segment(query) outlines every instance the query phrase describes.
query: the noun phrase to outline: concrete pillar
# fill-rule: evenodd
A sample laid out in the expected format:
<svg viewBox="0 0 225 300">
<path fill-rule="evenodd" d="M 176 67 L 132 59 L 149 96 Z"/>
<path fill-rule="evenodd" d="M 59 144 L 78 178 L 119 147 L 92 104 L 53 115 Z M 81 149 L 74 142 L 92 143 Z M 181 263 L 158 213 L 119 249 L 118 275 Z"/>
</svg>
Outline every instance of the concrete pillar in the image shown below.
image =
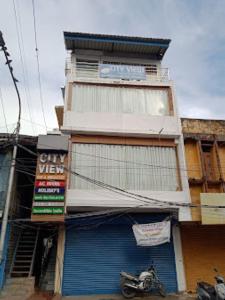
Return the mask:
<svg viewBox="0 0 225 300">
<path fill-rule="evenodd" d="M 184 266 L 183 258 L 182 247 L 180 232 L 180 229 L 178 225 L 174 225 L 172 229 L 174 245 L 175 256 L 175 260 L 177 277 L 178 291 L 181 292 L 186 290 L 186 282 Z"/>
<path fill-rule="evenodd" d="M 57 250 L 56 257 L 55 277 L 55 281 L 54 285 L 55 287 L 54 292 L 57 294 L 61 294 L 62 292 L 62 286 L 63 274 L 64 256 L 65 238 L 65 229 L 64 225 L 60 225 L 59 227 L 58 234 Z"/>
</svg>

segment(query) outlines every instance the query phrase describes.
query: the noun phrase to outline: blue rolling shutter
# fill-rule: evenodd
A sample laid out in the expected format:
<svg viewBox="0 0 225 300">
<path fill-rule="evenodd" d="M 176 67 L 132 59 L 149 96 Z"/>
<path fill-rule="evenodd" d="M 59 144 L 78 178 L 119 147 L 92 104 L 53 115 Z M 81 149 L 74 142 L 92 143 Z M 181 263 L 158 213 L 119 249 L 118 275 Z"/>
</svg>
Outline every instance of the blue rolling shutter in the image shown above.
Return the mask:
<svg viewBox="0 0 225 300">
<path fill-rule="evenodd" d="M 9 224 L 8 223 L 7 227 L 5 239 L 4 243 L 3 258 L 2 263 L 0 265 L 0 291 L 3 288 L 5 279 L 5 271 L 7 256 L 7 252 L 9 243 L 10 235 L 10 231 L 11 225 Z M 1 223 L 0 225 L 0 232 L 1 230 Z"/>
<path fill-rule="evenodd" d="M 156 266 L 160 280 L 165 284 L 168 292 L 177 292 L 177 287 L 174 252 L 172 241 L 163 245 L 152 247 L 138 247 L 132 232 L 132 224 L 124 222 L 117 222 L 117 224 L 109 224 L 105 223 L 97 228 L 89 224 L 89 228 L 87 227 L 79 228 L 69 225 L 66 234 L 63 282 L 63 295 L 107 294 L 120 293 L 119 283 L 120 279 L 120 271 L 127 271 L 135 274 L 145 269 L 154 261 L 154 265 Z M 148 223 L 152 220 L 148 215 Z M 156 221 L 154 217 L 152 221 Z"/>
</svg>

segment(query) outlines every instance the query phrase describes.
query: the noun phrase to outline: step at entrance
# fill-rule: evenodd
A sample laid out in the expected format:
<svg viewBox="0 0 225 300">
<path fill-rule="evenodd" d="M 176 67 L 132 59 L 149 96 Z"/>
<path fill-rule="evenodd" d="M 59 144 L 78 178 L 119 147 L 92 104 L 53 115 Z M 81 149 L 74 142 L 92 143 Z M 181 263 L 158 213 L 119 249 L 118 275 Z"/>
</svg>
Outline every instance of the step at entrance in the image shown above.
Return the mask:
<svg viewBox="0 0 225 300">
<path fill-rule="evenodd" d="M 35 229 L 25 229 L 21 230 L 18 238 L 16 247 L 14 252 L 13 259 L 10 272 L 10 276 L 13 277 L 28 277 L 32 276 L 34 261 L 39 233 L 39 229 L 35 230 Z"/>
<path fill-rule="evenodd" d="M 29 277 L 25 278 L 7 278 L 5 284 L 4 288 L 0 293 L 0 299 L 5 300 L 19 300 L 23 299 L 23 300 L 27 299 L 32 295 L 34 294 L 35 290 L 34 286 L 35 284 L 35 278 L 33 277 Z"/>
</svg>

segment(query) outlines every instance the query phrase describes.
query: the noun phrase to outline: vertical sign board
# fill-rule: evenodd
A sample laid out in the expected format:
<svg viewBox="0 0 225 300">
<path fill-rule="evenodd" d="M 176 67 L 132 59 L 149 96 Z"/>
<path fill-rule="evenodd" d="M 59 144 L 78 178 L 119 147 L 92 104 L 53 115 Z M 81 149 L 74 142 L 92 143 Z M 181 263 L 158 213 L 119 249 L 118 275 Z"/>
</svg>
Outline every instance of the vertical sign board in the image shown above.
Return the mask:
<svg viewBox="0 0 225 300">
<path fill-rule="evenodd" d="M 64 221 L 65 197 L 65 193 L 67 174 L 67 151 L 57 150 L 50 150 L 48 147 L 45 151 L 44 149 L 39 150 L 37 163 L 33 202 L 31 220 L 34 221 Z"/>
</svg>

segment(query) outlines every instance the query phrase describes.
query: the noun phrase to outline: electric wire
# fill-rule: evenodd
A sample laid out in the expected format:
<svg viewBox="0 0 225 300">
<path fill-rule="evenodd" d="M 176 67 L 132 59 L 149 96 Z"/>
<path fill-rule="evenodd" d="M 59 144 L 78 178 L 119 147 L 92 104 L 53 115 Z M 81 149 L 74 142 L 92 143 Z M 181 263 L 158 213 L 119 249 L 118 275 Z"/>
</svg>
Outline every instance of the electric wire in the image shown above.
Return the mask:
<svg viewBox="0 0 225 300">
<path fill-rule="evenodd" d="M 27 122 L 28 122 L 37 126 L 45 128 L 47 127 L 45 125 L 35 122 L 33 122 L 33 121 L 22 118 L 21 119 L 22 121 Z M 50 127 L 48 127 L 46 128 L 52 130 L 54 128 Z"/>
<path fill-rule="evenodd" d="M 23 170 L 19 168 L 16 168 L 16 171 L 21 173 L 35 177 L 35 175 L 26 171 Z"/>
<path fill-rule="evenodd" d="M 22 108 L 21 103 L 21 99 L 19 91 L 17 84 L 18 80 L 14 77 L 13 71 L 13 67 L 11 65 L 12 60 L 9 59 L 10 54 L 9 54 L 7 50 L 8 50 L 6 46 L 5 47 L 5 42 L 3 38 L 2 32 L 0 30 L 0 45 L 3 51 L 6 61 L 6 65 L 7 65 L 16 91 L 18 102 L 19 107 L 17 123 L 15 130 L 17 136 L 19 134 L 20 128 L 21 114 Z"/>
<path fill-rule="evenodd" d="M 162 175 L 162 176 L 167 176 L 167 175 Z M 167 186 L 169 188 L 169 185 L 167 184 Z M 161 186 L 161 185 L 158 185 L 158 186 Z M 168 176 L 169 176 L 169 175 Z"/>
<path fill-rule="evenodd" d="M 155 199 L 143 196 L 135 193 L 131 193 L 127 191 L 114 186 L 109 185 L 103 182 L 94 180 L 91 178 L 87 177 L 68 169 L 68 171 L 80 177 L 85 180 L 89 180 L 88 181 L 101 187 L 112 191 L 115 191 L 120 194 L 128 194 L 130 198 L 135 199 L 140 201 L 139 197 L 140 198 L 145 198 L 140 200 L 145 203 L 147 202 L 149 205 L 149 200 L 151 201 L 150 204 L 152 204 L 152 202 L 159 202 L 160 206 L 165 206 L 165 204 L 171 205 L 177 208 L 178 207 L 182 206 L 189 207 L 194 207 L 217 208 L 224 208 L 224 206 L 218 206 L 212 205 L 214 206 L 206 205 L 195 205 L 188 203 L 179 203 L 167 201 L 162 201 L 158 199 Z M 30 153 L 31 152 L 36 156 L 38 155 L 28 149 Z M 29 175 L 36 176 L 33 174 L 29 174 L 31 173 L 27 174 Z M 23 148 L 27 148 L 25 147 L 23 146 Z M 134 207 L 130 208 L 133 209 Z"/>
<path fill-rule="evenodd" d="M 83 175 L 71 170 L 70 168 L 65 168 L 65 170 L 81 178 L 82 179 L 94 184 L 98 186 L 115 192 L 119 194 L 126 195 L 127 195 L 131 198 L 141 201 L 144 203 L 148 203 L 152 204 L 153 203 L 157 203 L 163 205 L 168 204 L 169 206 L 173 206 L 174 208 L 179 207 L 189 207 L 194 208 L 192 207 L 217 208 L 225 208 L 225 206 L 216 205 L 216 206 L 212 205 L 208 205 L 194 204 L 188 202 L 184 202 L 162 201 L 162 200 L 149 197 L 140 194 L 129 192 L 125 190 L 103 182 L 94 179 Z M 37 156 L 38 155 L 34 152 L 33 151 L 33 155 Z M 29 148 L 29 153 L 32 152 Z M 24 150 L 25 149 L 27 148 L 23 146 Z"/>
<path fill-rule="evenodd" d="M 28 112 L 30 120 L 32 120 L 31 111 L 29 101 L 31 98 L 29 88 L 28 78 L 26 70 L 26 64 L 25 59 L 23 59 L 22 49 L 23 41 L 22 31 L 20 19 L 19 14 L 19 10 L 17 14 L 17 11 L 15 1 L 16 0 L 13 0 L 13 7 L 15 20 L 17 36 L 18 45 L 19 49 L 20 59 L 22 70 L 24 84 L 24 88 L 26 96 L 26 101 L 28 109 Z M 35 130 L 33 125 L 31 122 L 33 133 L 35 136 Z M 24 48 L 23 46 L 23 53 L 25 53 Z"/>
<path fill-rule="evenodd" d="M 147 170 L 148 168 L 148 167 L 142 168 L 144 167 L 131 167 L 115 166 L 111 165 L 113 166 L 107 165 L 108 166 L 101 165 L 103 166 L 99 165 L 95 164 L 97 165 L 76 165 L 76 168 L 80 168 L 84 167 L 91 168 L 96 168 L 96 167 L 101 169 L 128 169 L 135 170 L 142 169 Z M 149 167 L 155 168 L 161 167 L 158 165 L 149 165 Z M 187 171 L 199 171 L 199 169 L 187 169 Z M 218 169 L 217 167 L 213 167 L 210 169 L 218 171 Z M 24 158 L 31 161 L 36 161 L 34 158 L 33 160 L 30 158 Z M 225 169 L 225 164 L 220 167 L 223 169 Z M 161 166 L 163 169 L 168 167 L 165 166 Z M 128 161 L 122 161 L 121 159 L 121 162 L 125 163 Z M 169 175 L 159 175 L 162 176 L 171 176 Z M 138 162 L 134 162 L 135 164 L 139 164 Z M 176 170 L 178 169 L 176 168 L 172 168 Z M 132 163 L 130 160 L 129 163 Z M 170 167 L 169 169 L 171 169 Z"/>
<path fill-rule="evenodd" d="M 224 206 L 218 206 L 212 205 L 214 206 L 206 205 L 193 205 L 190 207 L 195 208 L 199 208 L 197 207 L 201 208 L 199 207 L 204 208 L 224 208 Z M 218 213 L 212 213 L 211 216 L 216 216 L 218 217 Z M 176 206 L 180 206 L 180 203 L 171 203 Z M 219 214 L 220 215 L 224 216 L 224 212 L 223 212 Z M 165 205 L 159 205 L 162 207 L 165 209 L 164 206 Z M 88 178 L 89 181 L 90 179 L 93 180 L 92 178 Z M 100 186 L 104 188 L 106 187 L 104 186 Z M 110 212 L 107 212 L 107 216 L 109 213 Z M 95 184 L 96 184 L 96 182 L 92 182 Z M 134 207 L 130 208 L 133 209 L 134 209 Z M 71 217 L 72 218 L 73 218 L 72 214 Z M 127 194 L 127 191 L 123 191 L 126 192 Z M 101 182 L 101 183 L 105 184 L 102 182 Z M 79 176 L 81 175 L 80 173 Z M 136 193 L 135 196 L 137 195 Z M 115 188 L 114 186 L 113 188 Z M 138 196 L 140 196 L 139 194 Z M 138 200 L 140 200 L 139 198 Z M 155 198 L 154 200 L 156 200 Z M 149 200 L 149 197 L 148 198 Z"/>
<path fill-rule="evenodd" d="M 111 191 L 116 191 L 112 189 L 116 189 L 117 194 L 123 195 L 124 197 L 124 193 L 128 193 L 127 191 L 119 188 L 94 179 L 88 177 L 80 174 L 71 170 L 71 169 L 66 168 L 67 171 L 91 183 L 99 186 Z M 17 170 L 22 173 L 35 177 L 35 174 L 31 173 L 30 174 L 30 170 L 25 168 L 17 167 Z M 140 201 L 141 200 L 136 197 L 136 194 L 130 195 L 132 194 L 129 194 L 129 198 L 135 199 Z M 150 200 L 154 202 L 156 201 L 160 201 L 163 206 L 164 204 L 164 202 L 151 198 L 148 197 L 148 200 Z M 147 202 L 146 200 L 145 202 Z"/>
<path fill-rule="evenodd" d="M 30 100 L 32 104 L 32 99 L 30 91 L 29 77 L 28 70 L 26 62 L 26 54 L 24 46 L 23 33 L 21 21 L 20 12 L 20 3 L 18 0 L 18 20 L 20 32 L 21 40 L 22 51 L 24 55 L 24 57 L 25 75 L 27 84 L 28 100 L 28 109 L 30 112 L 30 122 L 33 118 L 32 117 L 32 110 L 30 109 L 29 100 Z M 36 124 L 34 123 L 32 123 L 32 127 L 35 135 L 35 129 L 36 129 L 34 125 Z"/>
<path fill-rule="evenodd" d="M 10 133 L 9 127 L 15 128 L 16 123 L 7 123 L 8 130 L 7 134 L 11 134 Z M 0 129 L 7 127 L 5 126 L 0 126 Z"/>
<path fill-rule="evenodd" d="M 3 97 L 1 87 L 0 88 L 0 97 L 2 109 L 4 121 L 5 122 L 5 126 L 7 133 L 9 133 L 8 124 L 7 126 L 6 116 L 5 112 L 4 105 Z"/>
<path fill-rule="evenodd" d="M 20 94 L 17 85 L 18 80 L 14 77 L 13 71 L 13 67 L 11 65 L 12 60 L 8 58 L 10 57 L 10 55 L 6 46 L 3 36 L 2 32 L 0 30 L 0 46 L 2 51 L 3 51 L 10 74 L 13 81 L 14 87 L 15 87 L 18 100 L 19 107 L 17 124 L 15 130 L 14 129 L 15 135 L 15 143 L 13 147 L 12 159 L 12 163 L 10 168 L 9 179 L 9 186 L 8 184 L 6 199 L 4 204 L 4 208 L 2 222 L 1 230 L 0 243 L 0 261 L 1 263 L 3 259 L 3 255 L 5 244 L 5 239 L 7 230 L 7 226 L 9 217 L 10 203 L 12 193 L 13 185 L 13 181 L 15 169 L 16 157 L 18 148 L 17 146 L 18 142 L 21 123 L 20 124 L 21 118 L 21 111 L 22 111 Z"/>
<path fill-rule="evenodd" d="M 41 107 L 44 123 L 44 125 L 47 133 L 47 126 L 44 109 L 44 104 L 42 88 L 41 78 L 40 69 L 39 52 L 37 38 L 37 33 L 36 18 L 35 5 L 34 0 L 32 0 L 32 5 L 33 23 L 34 30 L 35 48 L 36 55 L 37 67 L 38 77 L 39 91 L 40 97 Z"/>
<path fill-rule="evenodd" d="M 101 158 L 106 160 L 119 162 L 124 163 L 128 163 L 145 166 L 147 167 L 163 169 L 176 170 L 178 170 L 178 168 L 177 167 L 173 167 L 160 165 L 152 164 L 148 164 L 140 162 L 133 161 L 127 160 L 123 160 L 105 157 L 100 155 L 83 153 L 78 151 L 74 151 L 69 149 L 68 152 L 68 153 L 72 153 L 86 156 L 93 157 Z M 189 169 L 191 168 L 183 168 L 179 167 L 179 171 L 192 172 L 202 171 L 202 169 L 200 166 L 200 164 L 196 164 L 197 168 Z M 39 143 L 40 146 L 47 146 L 49 145 L 41 144 Z M 225 165 L 224 163 L 224 168 L 222 164 L 222 169 L 225 169 Z M 125 146 L 128 146 L 124 144 L 122 144 Z M 194 164 L 191 165 L 194 166 Z M 216 170 L 218 169 L 216 168 L 215 168 Z M 27 139 L 22 139 L 25 140 Z M 145 147 L 144 145 L 143 147 Z M 57 150 L 59 150 L 58 148 Z M 181 176 L 182 178 L 182 175 Z"/>
</svg>

